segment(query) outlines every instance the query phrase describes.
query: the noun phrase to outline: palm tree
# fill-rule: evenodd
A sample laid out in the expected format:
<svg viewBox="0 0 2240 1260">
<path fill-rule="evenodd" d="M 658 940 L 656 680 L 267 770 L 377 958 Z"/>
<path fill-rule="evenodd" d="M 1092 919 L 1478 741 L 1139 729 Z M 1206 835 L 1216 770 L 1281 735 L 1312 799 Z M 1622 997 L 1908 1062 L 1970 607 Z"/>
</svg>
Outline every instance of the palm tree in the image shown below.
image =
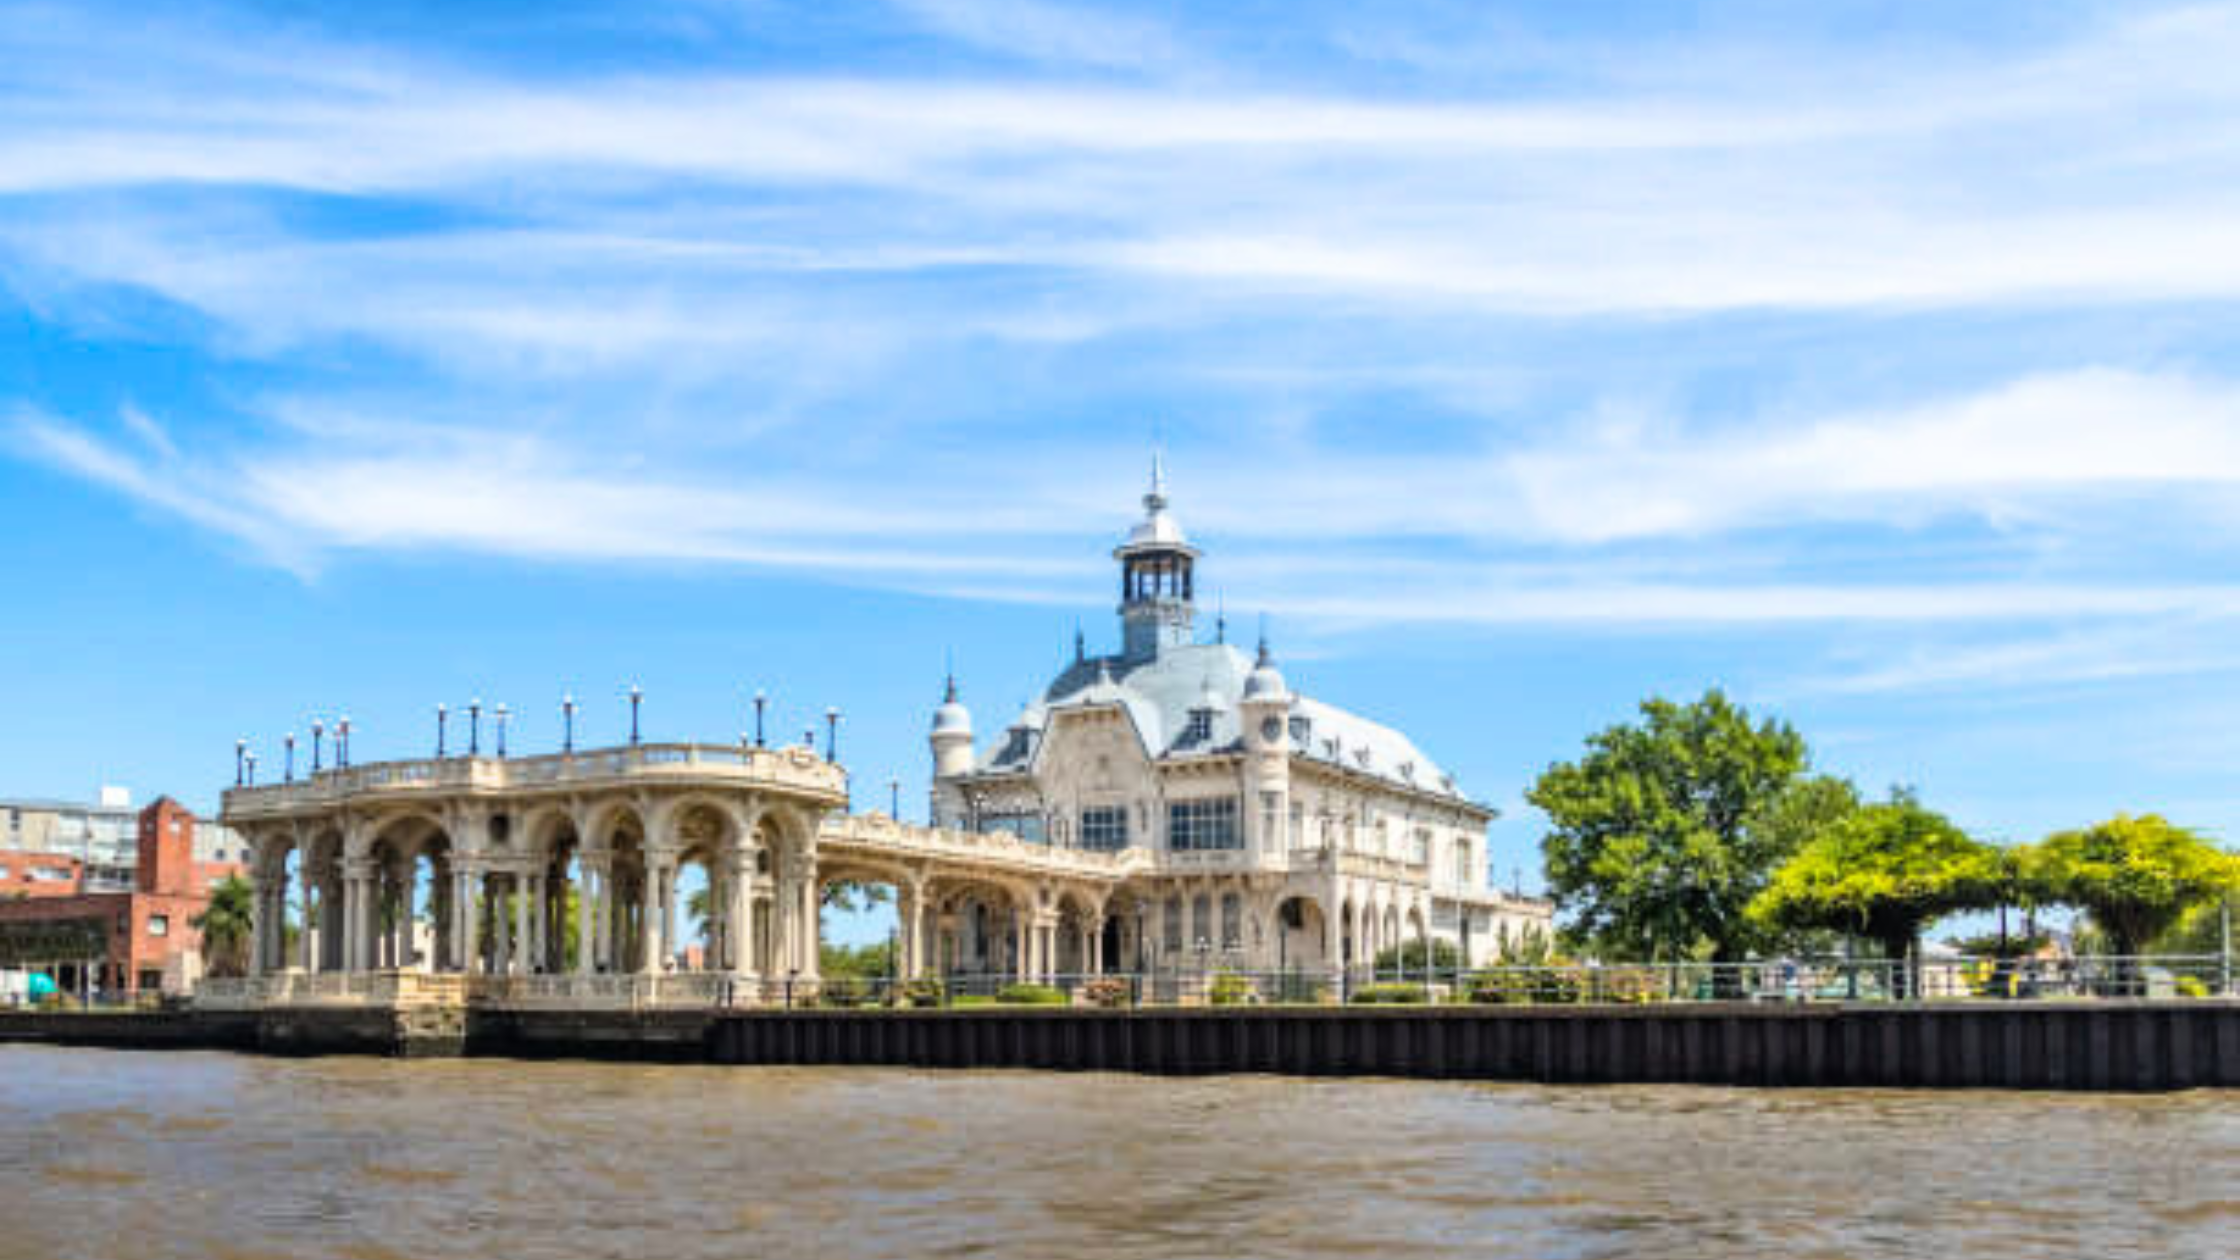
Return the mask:
<svg viewBox="0 0 2240 1260">
<path fill-rule="evenodd" d="M 252 925 L 253 894 L 250 885 L 238 875 L 231 875 L 213 888 L 206 908 L 190 922 L 200 932 L 209 973 L 214 976 L 237 976 L 245 973 Z"/>
</svg>

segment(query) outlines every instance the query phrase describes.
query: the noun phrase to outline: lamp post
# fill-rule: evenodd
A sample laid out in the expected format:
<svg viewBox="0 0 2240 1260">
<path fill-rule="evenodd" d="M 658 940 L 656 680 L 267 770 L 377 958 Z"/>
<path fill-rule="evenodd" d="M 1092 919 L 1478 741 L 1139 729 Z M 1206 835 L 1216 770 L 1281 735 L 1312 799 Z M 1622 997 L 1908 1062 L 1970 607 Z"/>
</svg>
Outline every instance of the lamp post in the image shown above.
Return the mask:
<svg viewBox="0 0 2240 1260">
<path fill-rule="evenodd" d="M 446 756 L 447 706 L 443 703 L 439 702 L 435 707 L 437 723 L 437 738 L 435 755 L 439 760 Z"/>
<path fill-rule="evenodd" d="M 235 747 L 236 753 L 236 787 L 246 785 L 245 770 L 245 763 L 247 743 L 245 739 L 237 739 Z"/>
<path fill-rule="evenodd" d="M 322 768 L 322 747 L 325 728 L 323 720 L 314 718 L 310 724 L 313 735 L 313 759 L 311 771 L 314 776 L 318 774 Z"/>
<path fill-rule="evenodd" d="M 890 817 L 899 821 L 899 777 L 891 777 L 889 782 L 890 792 Z"/>
<path fill-rule="evenodd" d="M 253 752 L 245 753 L 246 773 L 246 785 L 255 786 L 255 769 L 257 758 Z"/>
<path fill-rule="evenodd" d="M 755 723 L 754 744 L 756 748 L 765 748 L 765 732 L 764 721 L 767 697 L 764 691 L 758 688 L 753 697 L 753 703 L 755 714 Z"/>
<path fill-rule="evenodd" d="M 507 756 L 506 741 L 507 723 L 511 713 L 508 707 L 502 702 L 495 706 L 494 715 L 496 722 L 496 757 L 502 761 Z"/>
<path fill-rule="evenodd" d="M 347 715 L 343 715 L 338 718 L 336 726 L 337 750 L 337 768 L 346 768 L 349 764 L 349 738 L 351 723 Z"/>
<path fill-rule="evenodd" d="M 642 698 L 642 692 L 638 684 L 632 684 L 628 692 L 631 711 L 630 745 L 635 746 L 640 743 L 640 709 Z"/>
<path fill-rule="evenodd" d="M 284 782 L 292 783 L 293 777 L 293 766 L 294 752 L 296 739 L 293 731 L 284 733 Z"/>
<path fill-rule="evenodd" d="M 836 707 L 828 707 L 825 713 L 828 731 L 825 755 L 826 761 L 836 761 L 836 729 L 842 715 Z"/>
<path fill-rule="evenodd" d="M 469 709 L 470 721 L 470 740 L 469 757 L 479 756 L 479 721 L 482 710 L 482 702 L 477 698 L 470 701 Z"/>
<path fill-rule="evenodd" d="M 573 747 L 573 721 L 577 706 L 571 694 L 564 694 L 562 704 L 564 723 L 564 731 L 563 752 L 572 755 Z"/>
</svg>

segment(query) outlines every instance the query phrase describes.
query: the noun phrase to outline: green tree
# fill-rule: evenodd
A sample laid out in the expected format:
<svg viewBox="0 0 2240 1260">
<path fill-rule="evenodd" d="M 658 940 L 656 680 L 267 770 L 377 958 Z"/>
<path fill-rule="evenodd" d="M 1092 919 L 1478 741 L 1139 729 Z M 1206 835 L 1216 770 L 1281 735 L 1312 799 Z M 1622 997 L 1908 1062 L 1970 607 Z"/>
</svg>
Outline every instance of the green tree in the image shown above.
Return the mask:
<svg viewBox="0 0 2240 1260">
<path fill-rule="evenodd" d="M 1971 838 L 1942 815 L 1923 806 L 1911 792 L 1899 791 L 1887 802 L 1865 806 L 1820 831 L 1782 865 L 1749 907 L 1751 916 L 1771 931 L 1837 930 L 1873 938 L 1890 959 L 1913 955 L 1923 926 L 1950 913 L 1996 905 L 2008 887 L 2007 861 L 1998 849 Z"/>
<path fill-rule="evenodd" d="M 2135 817 L 2121 815 L 2086 829 L 2058 832 L 2033 845 L 2025 846 L 2018 856 L 2020 884 L 2041 902 L 2067 905 L 2087 912 L 2118 955 L 2133 955 L 2174 926 L 2187 908 L 2220 898 L 2240 884 L 2240 859 L 2223 852 L 2194 832 L 2152 814 Z"/>
<path fill-rule="evenodd" d="M 1653 698 L 1640 705 L 1641 722 L 1617 725 L 1590 737 L 1585 758 L 1551 766 L 1525 795 L 1552 823 L 1543 845 L 1549 889 L 1570 920 L 1569 932 L 1609 956 L 1659 960 L 1708 955 L 1719 962 L 1741 960 L 1758 938 L 1757 926 L 1743 913 L 1771 871 L 1819 823 L 1851 806 L 1849 787 L 1838 780 L 1806 778 L 1809 759 L 1804 739 L 1783 722 L 1758 721 L 1715 689 L 1688 705 Z"/>
<path fill-rule="evenodd" d="M 200 933 L 209 974 L 215 976 L 237 976 L 245 973 L 252 926 L 253 891 L 247 881 L 236 875 L 230 875 L 213 887 L 206 908 L 189 921 Z"/>
<path fill-rule="evenodd" d="M 819 972 L 826 978 L 845 976 L 868 980 L 885 978 L 894 974 L 890 942 L 882 941 L 853 947 L 829 943 L 821 945 L 819 951 Z"/>
</svg>

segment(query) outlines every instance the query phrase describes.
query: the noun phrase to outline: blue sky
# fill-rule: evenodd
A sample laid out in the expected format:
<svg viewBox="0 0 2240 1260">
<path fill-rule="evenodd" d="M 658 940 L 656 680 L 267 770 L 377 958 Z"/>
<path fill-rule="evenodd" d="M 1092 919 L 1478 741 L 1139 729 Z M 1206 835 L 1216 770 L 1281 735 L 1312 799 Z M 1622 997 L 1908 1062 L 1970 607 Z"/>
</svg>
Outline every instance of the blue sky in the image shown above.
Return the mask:
<svg viewBox="0 0 2240 1260">
<path fill-rule="evenodd" d="M 1178 513 L 1211 552 L 1201 579 L 1245 637 L 1265 612 L 1293 684 L 1400 725 L 1503 812 L 1493 860 L 1534 882 L 1536 829 L 1520 789 L 1643 696 L 1720 686 L 1801 726 L 1825 765 L 1873 789 L 1903 781 L 1983 835 L 2017 840 L 2124 809 L 2154 809 L 2229 837 L 2240 814 L 2240 320 L 2240 4 L 1093 5 L 925 0 L 858 6 L 710 1 L 669 5 L 128 6 L 13 4 L 0 13 L 0 513 L 13 615 L 0 620 L 0 792 L 78 797 L 105 780 L 212 805 L 243 734 L 276 766 L 281 733 L 347 709 L 364 759 L 424 751 L 436 701 L 511 703 L 517 748 L 556 744 L 560 694 L 583 698 L 587 738 L 618 736 L 633 680 L 657 737 L 730 738 L 759 686 L 789 732 L 836 704 L 862 797 L 923 802 L 923 730 L 949 654 L 987 732 L 1066 659 L 1075 627 L 1112 642 L 1110 546 L 1134 512 L 1154 438 L 1167 446 Z"/>
</svg>

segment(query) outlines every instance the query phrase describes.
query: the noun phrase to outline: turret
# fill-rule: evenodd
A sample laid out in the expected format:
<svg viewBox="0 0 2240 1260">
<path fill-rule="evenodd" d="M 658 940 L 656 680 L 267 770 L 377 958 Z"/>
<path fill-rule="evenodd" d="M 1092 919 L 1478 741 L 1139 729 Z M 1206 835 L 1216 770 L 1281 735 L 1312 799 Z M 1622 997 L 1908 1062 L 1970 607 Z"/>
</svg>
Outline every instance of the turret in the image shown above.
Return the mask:
<svg viewBox="0 0 2240 1260">
<path fill-rule="evenodd" d="M 1124 660 L 1134 663 L 1152 659 L 1168 648 L 1190 643 L 1194 621 L 1194 564 L 1200 553 L 1190 545 L 1168 508 L 1162 460 L 1155 454 L 1150 491 L 1143 497 L 1145 515 L 1114 554 L 1121 565 L 1121 606 Z"/>
<path fill-rule="evenodd" d="M 1239 705 L 1240 726 L 1247 751 L 1246 777 L 1256 805 L 1255 843 L 1262 854 L 1278 854 L 1287 848 L 1289 769 L 1289 712 L 1292 699 L 1282 674 L 1276 669 L 1263 633 L 1254 669 L 1247 675 Z"/>
<path fill-rule="evenodd" d="M 974 741 L 969 710 L 959 700 L 955 680 L 952 674 L 946 681 L 944 702 L 935 711 L 929 736 L 933 764 L 932 819 L 938 825 L 960 825 L 963 814 L 963 795 L 954 780 L 971 773 L 974 762 Z"/>
</svg>

